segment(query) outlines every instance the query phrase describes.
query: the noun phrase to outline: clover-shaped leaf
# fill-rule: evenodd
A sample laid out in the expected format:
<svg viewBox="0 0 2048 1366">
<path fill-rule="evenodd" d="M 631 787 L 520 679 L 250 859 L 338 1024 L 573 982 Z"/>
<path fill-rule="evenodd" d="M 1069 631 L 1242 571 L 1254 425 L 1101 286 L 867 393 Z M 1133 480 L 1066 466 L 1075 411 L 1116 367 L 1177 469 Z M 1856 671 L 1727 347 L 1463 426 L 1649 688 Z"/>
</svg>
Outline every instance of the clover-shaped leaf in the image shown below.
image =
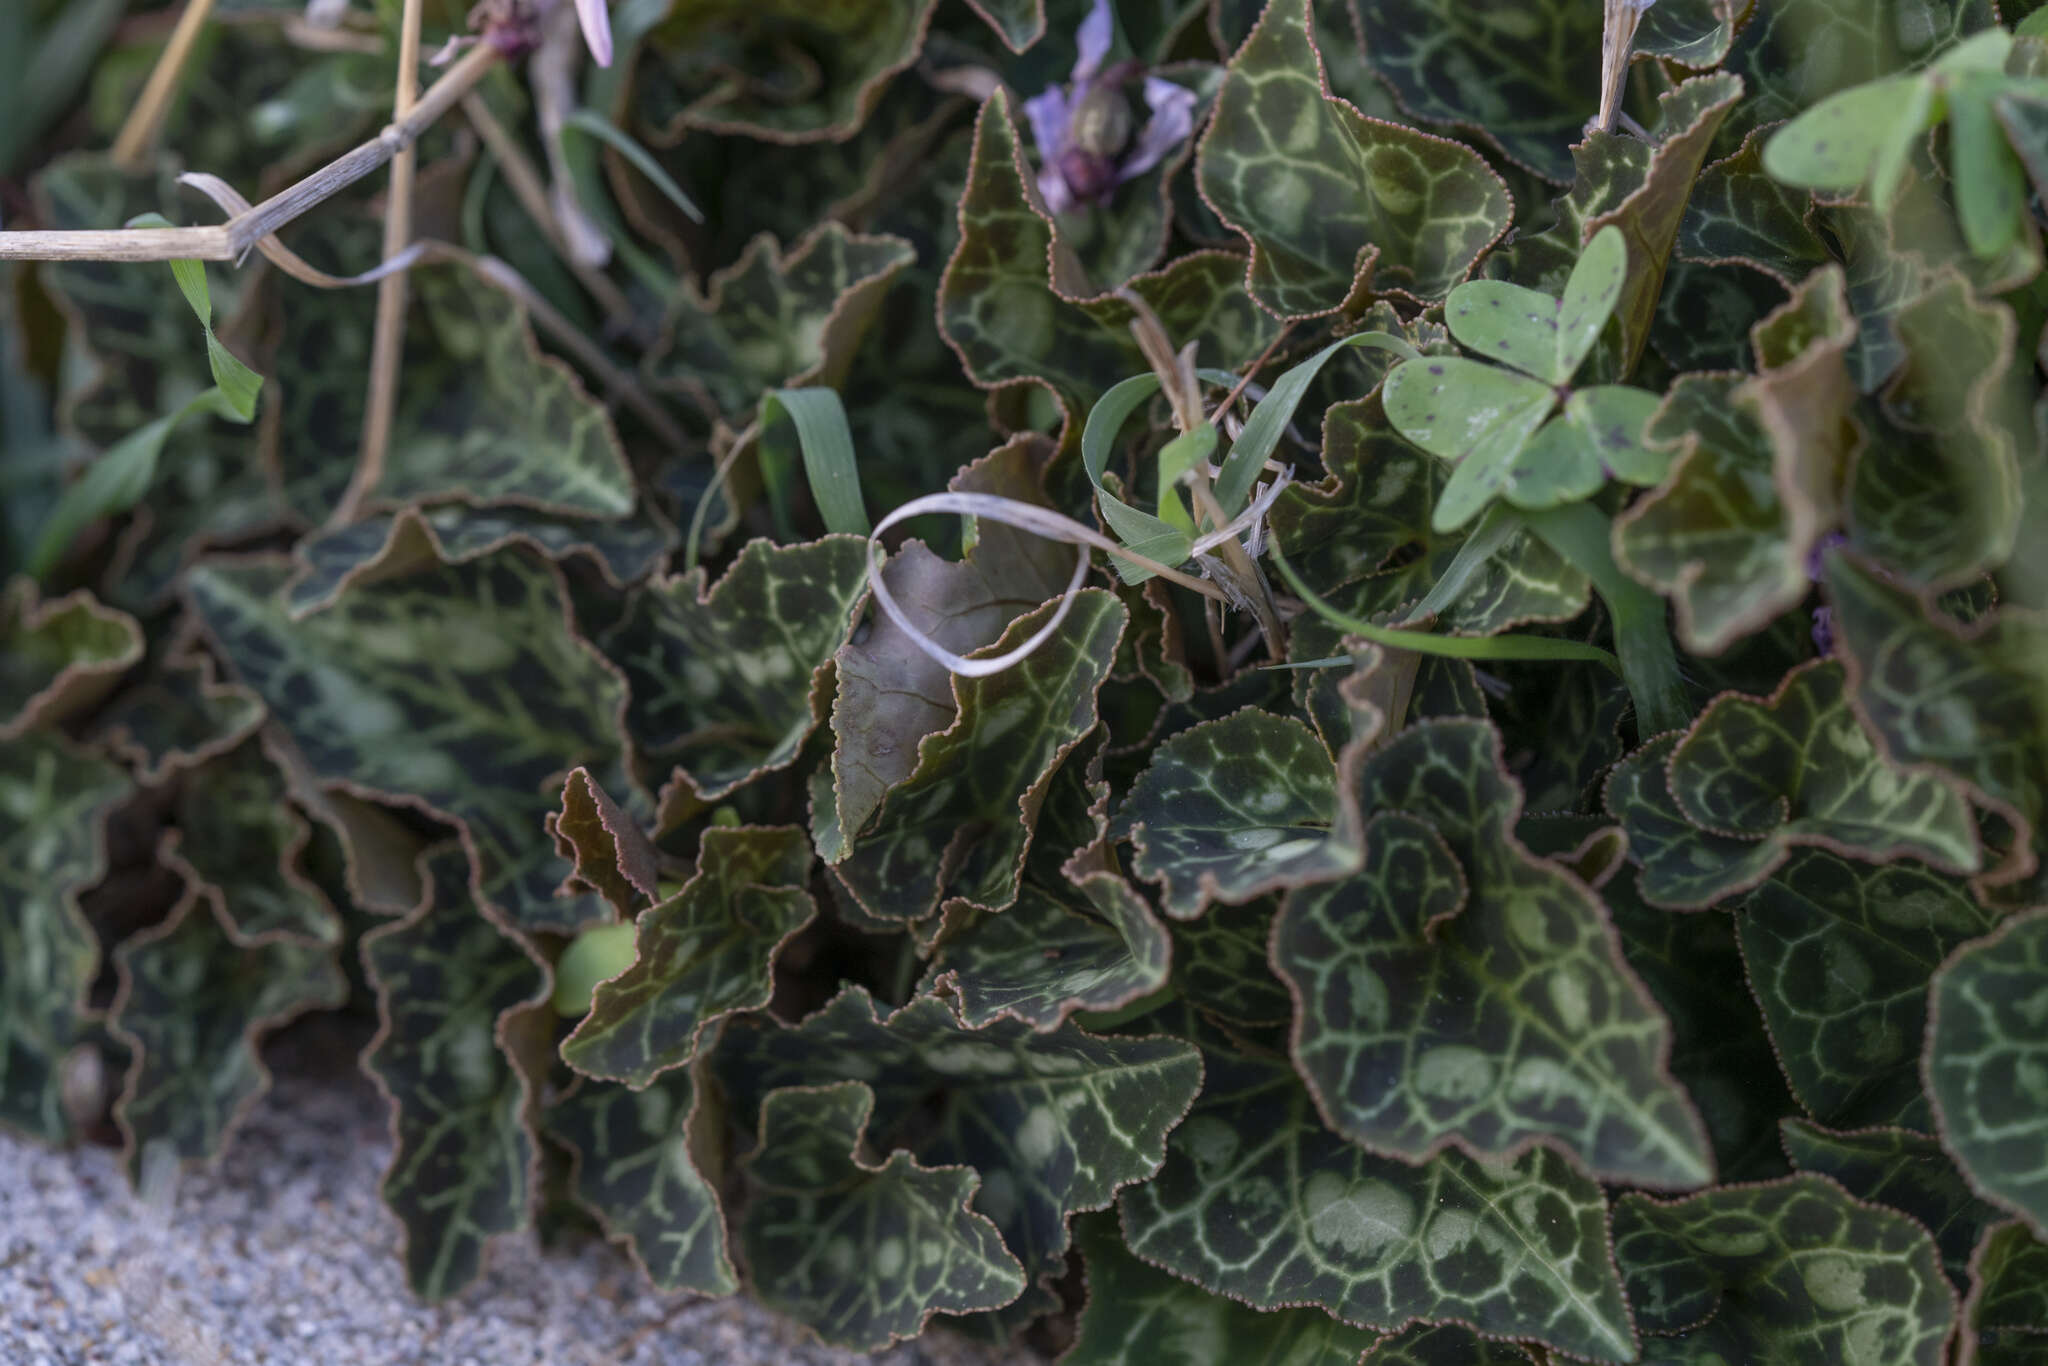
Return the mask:
<svg viewBox="0 0 2048 1366">
<path fill-rule="evenodd" d="M 1619 386 L 1568 387 L 1612 315 L 1627 279 L 1628 252 L 1621 229 L 1609 225 L 1588 242 L 1559 297 L 1503 281 L 1472 281 L 1453 289 L 1446 303 L 1446 320 L 1459 343 L 1501 366 L 1462 357 L 1422 357 L 1402 362 L 1387 378 L 1383 401 L 1388 418 L 1409 440 L 1456 466 L 1437 503 L 1432 525 L 1440 532 L 1462 527 L 1497 496 L 1525 509 L 1544 509 L 1585 498 L 1613 477 L 1643 485 L 1660 481 L 1669 458 L 1644 445 L 1644 431 L 1657 406 L 1655 394 Z"/>
</svg>

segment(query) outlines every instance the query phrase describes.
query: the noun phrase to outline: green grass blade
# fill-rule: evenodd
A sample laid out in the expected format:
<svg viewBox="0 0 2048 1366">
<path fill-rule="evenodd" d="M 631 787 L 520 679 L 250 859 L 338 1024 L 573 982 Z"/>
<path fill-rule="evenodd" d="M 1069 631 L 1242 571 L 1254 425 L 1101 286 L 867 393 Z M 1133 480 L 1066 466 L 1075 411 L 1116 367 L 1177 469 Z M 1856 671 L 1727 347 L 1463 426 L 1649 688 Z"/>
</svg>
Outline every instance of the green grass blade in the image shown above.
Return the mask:
<svg viewBox="0 0 2048 1366">
<path fill-rule="evenodd" d="M 785 465 L 793 463 L 788 442 L 793 432 L 813 497 L 828 531 L 867 535 L 871 525 L 864 504 L 850 428 L 839 394 L 827 387 L 773 390 L 763 400 L 760 412 L 762 453 L 766 458 Z"/>
</svg>

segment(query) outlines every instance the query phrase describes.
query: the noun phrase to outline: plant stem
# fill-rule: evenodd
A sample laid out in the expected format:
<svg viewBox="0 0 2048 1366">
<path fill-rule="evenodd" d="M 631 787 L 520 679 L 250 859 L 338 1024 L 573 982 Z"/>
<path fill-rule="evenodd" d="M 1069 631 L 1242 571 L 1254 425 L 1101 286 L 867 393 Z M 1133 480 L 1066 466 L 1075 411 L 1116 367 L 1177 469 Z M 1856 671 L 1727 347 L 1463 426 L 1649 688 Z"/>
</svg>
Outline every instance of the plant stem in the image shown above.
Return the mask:
<svg viewBox="0 0 2048 1366">
<path fill-rule="evenodd" d="M 409 293 L 409 275 L 401 269 L 378 282 L 378 309 L 374 328 L 364 427 L 356 469 L 350 484 L 331 515 L 330 524 L 338 527 L 354 521 L 365 498 L 381 479 L 385 467 L 396 404 Z M 415 180 L 417 152 L 410 144 L 393 154 L 386 205 L 382 255 L 387 260 L 404 249 L 412 236 L 412 194 Z M 398 67 L 394 87 L 393 124 L 403 123 L 416 102 L 423 0 L 405 0 L 401 21 Z"/>
<path fill-rule="evenodd" d="M 111 154 L 114 164 L 123 171 L 133 172 L 141 169 L 153 146 L 177 86 L 178 79 L 215 4 L 215 0 L 188 0 L 166 45 L 135 104 L 117 135 Z"/>
<path fill-rule="evenodd" d="M 225 224 L 208 227 L 157 229 L 104 229 L 41 231 L 0 231 L 0 260 L 71 260 L 145 262 L 184 259 L 234 261 L 243 258 L 260 241 L 387 163 L 473 88 L 502 57 L 492 44 L 480 43 L 471 48 L 432 85 L 404 120 L 386 127 L 375 137 Z"/>
</svg>

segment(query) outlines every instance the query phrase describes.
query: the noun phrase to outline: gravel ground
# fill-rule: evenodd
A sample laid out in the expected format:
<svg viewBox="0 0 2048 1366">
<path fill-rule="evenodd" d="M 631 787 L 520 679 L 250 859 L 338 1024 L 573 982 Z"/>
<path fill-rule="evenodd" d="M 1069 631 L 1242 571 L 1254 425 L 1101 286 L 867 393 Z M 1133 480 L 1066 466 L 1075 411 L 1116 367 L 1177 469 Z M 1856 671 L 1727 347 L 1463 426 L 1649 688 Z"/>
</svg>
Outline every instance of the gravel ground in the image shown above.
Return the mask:
<svg viewBox="0 0 2048 1366">
<path fill-rule="evenodd" d="M 748 1302 L 665 1298 L 652 1291 L 620 1252 L 594 1240 L 542 1253 L 530 1236 L 500 1239 L 480 1282 L 447 1306 L 426 1307 L 407 1294 L 398 1257 L 398 1228 L 376 1196 L 389 1148 L 381 1104 L 372 1088 L 352 1077 L 282 1081 L 251 1116 L 219 1169 L 186 1174 L 167 1221 L 132 1197 L 113 1152 L 95 1147 L 57 1153 L 0 1136 L 0 1364 L 10 1366 L 580 1366 L 1025 1366 L 1037 1356 L 993 1354 L 941 1333 L 870 1358 L 823 1348 L 796 1326 Z"/>
</svg>

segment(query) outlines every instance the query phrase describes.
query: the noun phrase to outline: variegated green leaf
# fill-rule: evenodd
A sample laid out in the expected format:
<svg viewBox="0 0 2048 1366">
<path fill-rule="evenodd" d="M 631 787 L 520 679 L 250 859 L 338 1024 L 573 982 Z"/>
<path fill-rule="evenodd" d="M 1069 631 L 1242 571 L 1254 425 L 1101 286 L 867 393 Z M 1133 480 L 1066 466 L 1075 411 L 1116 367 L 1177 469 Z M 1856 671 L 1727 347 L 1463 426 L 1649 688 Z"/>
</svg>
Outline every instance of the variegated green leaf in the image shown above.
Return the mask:
<svg viewBox="0 0 2048 1366">
<path fill-rule="evenodd" d="M 1213 906 L 1197 919 L 1171 923 L 1174 987 L 1184 1000 L 1220 1022 L 1253 1028 L 1285 1026 L 1294 1015 L 1294 1001 L 1285 984 L 1274 975 L 1268 961 L 1273 922 L 1279 909 L 1279 897 L 1266 896 L 1241 906 Z"/>
<path fill-rule="evenodd" d="M 564 783 L 561 810 L 550 817 L 558 851 L 574 863 L 574 881 L 603 895 L 618 915 L 631 916 L 639 898 L 659 898 L 660 855 L 635 819 L 622 809 L 587 770 L 579 767 L 570 773 Z"/>
<path fill-rule="evenodd" d="M 1274 933 L 1274 963 L 1299 996 L 1293 1053 L 1332 1126 L 1370 1148 L 1418 1161 L 1454 1141 L 1476 1154 L 1508 1154 L 1539 1140 L 1554 1143 L 1606 1178 L 1667 1187 L 1700 1185 L 1712 1178 L 1712 1156 L 1700 1118 L 1667 1069 L 1671 1030 L 1618 953 L 1601 903 L 1582 882 L 1524 849 L 1511 834 L 1522 795 L 1499 766 L 1498 738 L 1483 721 L 1419 722 L 1367 759 L 1358 777 L 1359 805 L 1370 817 L 1361 872 L 1345 881 L 1292 893 Z"/>
<path fill-rule="evenodd" d="M 834 535 L 804 545 L 778 546 L 764 540 L 751 541 L 718 583 L 708 586 L 703 568 L 651 585 L 631 599 L 624 618 L 601 638 L 604 651 L 624 672 L 632 691 L 626 717 L 637 751 L 683 770 L 703 797 L 713 801 L 759 775 L 790 764 L 825 711 L 825 668 L 846 637 L 855 607 L 866 591 L 866 540 L 856 535 Z"/>
<path fill-rule="evenodd" d="M 528 951 L 488 921 L 470 892 L 468 863 L 459 849 L 443 845 L 426 862 L 430 890 L 414 913 L 365 937 L 361 954 L 380 1003 L 383 1025 L 363 1059 L 395 1110 L 396 1150 L 382 1184 L 383 1197 L 405 1228 L 405 1263 L 414 1293 L 441 1300 L 461 1290 L 480 1273 L 487 1239 L 526 1226 L 532 1214 L 538 1155 L 531 1125 L 533 1083 L 515 1058 L 511 1032 L 548 993 L 547 973 Z"/>
<path fill-rule="evenodd" d="M 1483 1338 L 1461 1323 L 1436 1325 L 1417 1325 L 1383 1341 L 1367 1355 L 1362 1366 L 1528 1366 L 1537 1359 L 1519 1345 Z"/>
<path fill-rule="evenodd" d="M 1505 230 L 1513 210 L 1504 186 L 1476 154 L 1455 142 L 1363 116 L 1324 93 L 1307 0 L 1275 0 L 1230 65 L 1211 126 L 1201 142 L 1200 187 L 1221 218 L 1252 244 L 1253 256 L 1247 287 L 1260 304 L 1282 317 L 1307 317 L 1360 306 L 1365 287 L 1425 300 L 1441 298 Z"/>
<path fill-rule="evenodd" d="M 2000 1361 L 2023 1361 L 2043 1345 L 2042 1338 L 2048 1334 L 2048 1244 L 2032 1236 L 2021 1221 L 2011 1219 L 1986 1230 L 1970 1260 L 1970 1287 L 1962 1308 L 1961 1346 L 1957 1356 L 1958 1366 L 1991 1366 Z"/>
<path fill-rule="evenodd" d="M 1903 588 L 1889 583 L 1858 561 L 1838 552 L 1827 557 L 1825 577 L 1837 641 L 1847 668 L 1849 696 L 1890 760 L 1947 773 L 1967 784 L 1973 798 L 1992 807 L 2014 826 L 2014 840 L 2001 865 L 1985 876 L 1999 880 L 2023 876 L 2040 864 L 2034 845 L 2048 813 L 2048 698 L 2043 697 L 2039 679 L 2048 674 L 2048 625 L 2030 613 L 2006 608 L 1964 629 Z"/>
<path fill-rule="evenodd" d="M 1806 1173 L 1759 1185 L 1726 1187 L 1667 1203 L 1632 1193 L 1619 1199 L 1615 1213 L 1615 1249 L 1645 1343 L 1644 1360 L 1667 1364 L 1796 1360 L 1838 1364 L 1884 1361 L 1902 1366 L 1937 1366 L 1954 1318 L 1954 1297 L 1944 1279 L 1935 1246 L 1924 1230 L 1903 1215 L 1854 1200 L 1826 1178 Z"/>
<path fill-rule="evenodd" d="M 246 687 L 218 682 L 212 657 L 200 653 L 166 660 L 138 683 L 125 687 L 94 720 L 91 733 L 94 740 L 134 767 L 141 782 L 151 786 L 234 747 L 253 734 L 267 714 L 262 699 Z"/>
<path fill-rule="evenodd" d="M 1740 34 L 1728 56 L 1727 66 L 1743 75 L 1751 94 L 1743 109 L 1747 127 L 1787 119 L 1837 91 L 1924 64 L 1991 20 L 1991 6 L 1984 0 L 1785 0 L 1760 10 Z"/>
<path fill-rule="evenodd" d="M 774 1090 L 760 1104 L 760 1145 L 745 1167 L 756 1191 L 740 1219 L 740 1234 L 754 1291 L 766 1304 L 805 1323 L 831 1344 L 873 1351 L 919 1333 L 933 1313 L 964 1313 L 999 1308 L 1023 1292 L 1026 1278 L 990 1220 L 969 1207 L 986 1183 L 964 1166 L 925 1167 L 900 1149 L 879 1162 L 867 1156 L 867 1136 L 876 1101 L 870 1087 L 852 1080 L 831 1086 Z"/>
<path fill-rule="evenodd" d="M 232 939 L 241 945 L 273 939 L 330 946 L 341 942 L 343 928 L 327 898 L 296 865 L 312 834 L 305 818 L 289 803 L 287 779 L 253 740 L 187 773 L 177 790 L 174 835 L 167 849 L 170 863 L 196 885 L 199 897 L 211 904 Z"/>
<path fill-rule="evenodd" d="M 1162 885 L 1166 913 L 1191 920 L 1213 901 L 1236 906 L 1272 890 L 1336 878 L 1356 865 L 1356 852 L 1331 830 L 1338 813 L 1335 770 L 1315 733 L 1298 721 L 1251 708 L 1182 732 L 1161 745 L 1119 809 L 1114 830 L 1133 843 L 1135 872 Z"/>
<path fill-rule="evenodd" d="M 958 998 L 962 1019 L 976 1028 L 1006 1015 L 1049 1030 L 1075 1011 L 1113 1011 L 1160 988 L 1166 980 L 1171 941 L 1144 898 L 1117 874 L 1105 870 L 1089 874 L 1079 887 L 1057 888 L 1027 882 L 1010 908 L 982 918 L 958 937 L 947 940 L 934 960 L 938 978 Z"/>
<path fill-rule="evenodd" d="M 1036 815 L 1052 770 L 1096 723 L 1095 692 L 1109 671 L 1126 617 L 1120 601 L 1105 591 L 1087 588 L 1076 596 L 1059 630 L 1028 658 L 997 675 L 954 679 L 957 715 L 951 727 L 921 742 L 916 769 L 888 794 L 866 830 L 851 836 L 850 847 L 832 871 L 869 914 L 889 921 L 914 922 L 932 914 L 949 898 L 997 910 L 1015 900 Z M 1017 620 L 993 649 L 1010 649 L 1043 626 L 1057 608 L 1048 604 Z"/>
<path fill-rule="evenodd" d="M 1945 1147 L 1956 1157 L 1974 1190 L 2023 1219 L 2037 1238 L 2048 1239 L 2048 1034 L 2035 1021 L 2048 1001 L 2048 910 L 2038 910 L 2015 918 L 1993 935 L 1962 947 L 1942 968 L 1933 985 L 1924 1070 Z"/>
<path fill-rule="evenodd" d="M 1831 1131 L 1804 1119 L 1790 1118 L 1780 1121 L 1785 1150 L 1797 1169 L 1825 1174 L 1858 1199 L 1886 1206 L 1913 1217 L 1928 1230 L 1940 1250 L 1944 1269 L 1960 1294 L 1969 1291 L 1971 1259 L 1982 1237 L 2007 1218 L 2003 1211 L 1977 1198 L 1934 1138 L 1905 1129 L 1881 1127 L 1846 1131 Z"/>
<path fill-rule="evenodd" d="M 645 369 L 658 385 L 697 398 L 710 411 L 744 424 L 765 391 L 820 383 L 835 388 L 843 382 L 854 351 L 889 285 L 916 257 L 910 244 L 896 237 L 853 235 L 836 222 L 829 222 L 781 255 L 770 236 L 755 237 L 737 262 L 712 276 L 703 295 L 686 290 L 672 303 L 666 343 L 650 356 Z"/>
<path fill-rule="evenodd" d="M 419 801 L 464 825 L 484 900 L 523 928 L 570 930 L 593 914 L 585 899 L 554 899 L 570 867 L 539 832 L 554 803 L 550 784 L 569 768 L 586 764 L 614 791 L 625 791 L 616 725 L 626 689 L 597 654 L 569 632 L 554 573 L 510 549 L 462 566 L 437 566 L 359 587 L 326 611 L 293 621 L 282 597 L 289 570 L 276 561 L 222 562 L 196 570 L 189 581 L 192 604 L 236 675 L 265 698 L 319 779 L 348 781 L 401 800 Z"/>
<path fill-rule="evenodd" d="M 1204 1037 L 1204 1086 L 1194 1109 L 1174 1132 L 1160 1175 L 1120 1197 L 1128 1246 L 1145 1261 L 1264 1311 L 1313 1304 L 1344 1321 L 1392 1330 L 1414 1319 L 1463 1321 L 1490 1335 L 1536 1339 L 1580 1357 L 1615 1362 L 1635 1360 L 1636 1343 L 1608 1247 L 1606 1207 L 1597 1185 L 1548 1147 L 1534 1147 L 1511 1161 L 1482 1163 L 1452 1150 L 1418 1165 L 1370 1154 L 1319 1124 L 1308 1092 L 1284 1059 L 1250 1052 L 1222 1038 Z"/>
<path fill-rule="evenodd" d="M 246 948 L 229 933 L 225 921 L 194 886 L 162 924 L 128 939 L 114 953 L 122 985 L 110 1018 L 111 1028 L 133 1051 L 126 1084 L 113 1112 L 127 1142 L 130 1178 L 139 1182 L 151 1153 L 160 1150 L 185 1163 L 216 1159 L 241 1119 L 268 1088 L 270 1077 L 257 1052 L 262 1035 L 307 1011 L 339 1006 L 348 989 L 332 946 L 277 939 Z"/>
<path fill-rule="evenodd" d="M 1076 1241 L 1086 1261 L 1087 1295 L 1073 1348 L 1062 1358 L 1063 1366 L 1193 1366 L 1206 1361 L 1246 1366 L 1357 1366 L 1376 1337 L 1371 1331 L 1342 1323 L 1313 1307 L 1262 1313 L 1147 1265 L 1128 1251 L 1113 1215 L 1107 1212 L 1078 1219 Z"/>
<path fill-rule="evenodd" d="M 916 59 L 935 0 L 830 0 L 711 0 L 671 10 L 649 38 L 653 61 L 639 100 L 644 117 L 668 125 L 668 141 L 694 128 L 775 142 L 842 141 L 857 131 L 892 76 Z"/>
<path fill-rule="evenodd" d="M 102 699 L 125 671 L 143 658 L 143 638 L 133 618 L 102 606 L 84 591 L 46 602 L 39 601 L 33 583 L 23 577 L 0 587 L 0 738 L 13 738 L 36 726 L 54 724 Z"/>
<path fill-rule="evenodd" d="M 668 1072 L 642 1090 L 588 1080 L 543 1115 L 548 1134 L 574 1152 L 576 1199 L 598 1216 L 612 1237 L 625 1241 L 654 1284 L 665 1291 L 688 1290 L 707 1295 L 728 1295 L 740 1287 L 727 1248 L 727 1232 L 717 1190 L 698 1154 L 708 1149 L 708 1137 L 699 1139 L 705 1106 L 695 1067 Z"/>
<path fill-rule="evenodd" d="M 982 1178 L 973 1208 L 993 1220 L 1033 1286 L 1058 1269 L 1069 1243 L 1068 1219 L 1074 1212 L 1104 1207 L 1119 1188 L 1159 1170 L 1167 1132 L 1181 1119 L 1201 1082 L 1201 1062 L 1191 1045 L 1167 1038 L 1097 1038 L 1069 1024 L 1046 1034 L 1006 1018 L 978 1030 L 963 1026 L 944 1002 L 925 996 L 884 1019 L 864 990 L 850 988 L 794 1029 L 744 1019 L 728 1027 L 714 1062 L 744 1126 L 758 1110 L 764 1095 L 778 1088 L 853 1078 L 872 1088 L 877 1106 L 869 1134 L 878 1152 L 906 1141 L 919 1162 L 971 1166 Z M 1050 1307 L 1044 1291 L 1033 1290 L 1011 1312 L 1019 1322 Z"/>
<path fill-rule="evenodd" d="M 77 895 L 105 875 L 108 865 L 102 818 L 133 789 L 120 767 L 80 752 L 49 733 L 33 732 L 0 743 L 0 1124 L 51 1143 L 65 1142 L 70 1128 L 62 1102 L 62 1058 L 85 1038 L 92 1017 L 86 996 L 101 963 L 98 941 L 78 908 Z"/>
<path fill-rule="evenodd" d="M 696 873 L 675 896 L 640 914 L 633 966 L 595 989 L 591 1009 L 560 1049 L 563 1059 L 584 1075 L 621 1081 L 637 1088 L 694 1058 L 704 1029 L 728 1013 L 765 1007 L 772 991 L 772 969 L 777 953 L 816 913 L 807 885 L 812 850 L 802 830 L 793 827 L 728 829 L 714 826 L 702 834 Z"/>
</svg>

